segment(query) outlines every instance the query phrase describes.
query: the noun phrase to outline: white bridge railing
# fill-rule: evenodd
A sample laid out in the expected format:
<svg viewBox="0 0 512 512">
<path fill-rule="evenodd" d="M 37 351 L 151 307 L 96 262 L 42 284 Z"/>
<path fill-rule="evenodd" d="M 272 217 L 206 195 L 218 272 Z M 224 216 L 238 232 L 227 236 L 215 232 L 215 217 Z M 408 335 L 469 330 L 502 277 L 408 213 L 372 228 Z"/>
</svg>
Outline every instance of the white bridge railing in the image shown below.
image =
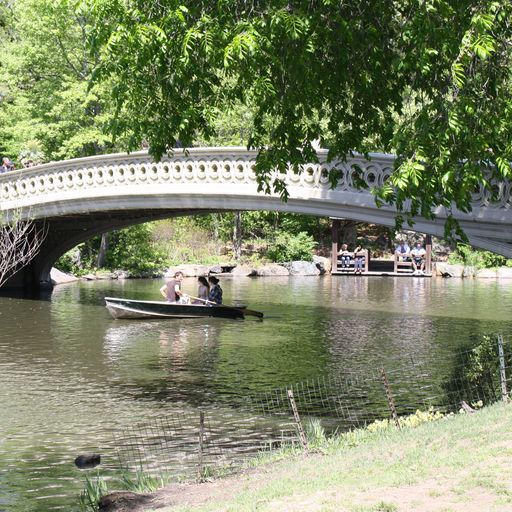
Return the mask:
<svg viewBox="0 0 512 512">
<path fill-rule="evenodd" d="M 1 210 L 35 205 L 57 195 L 63 200 L 73 197 L 75 192 L 95 191 L 101 194 L 101 189 L 123 188 L 150 185 L 211 185 L 230 186 L 230 193 L 233 186 L 253 186 L 256 194 L 256 177 L 254 171 L 256 153 L 242 148 L 225 147 L 221 148 L 192 148 L 186 153 L 182 150 L 176 150 L 173 157 L 155 163 L 146 152 L 106 155 L 50 163 L 28 169 L 24 169 L 0 175 L 0 206 Z M 339 170 L 340 176 L 336 190 L 359 194 L 369 194 L 368 190 L 360 190 L 354 186 L 352 178 L 355 165 L 362 170 L 360 176 L 369 188 L 382 185 L 392 172 L 394 159 L 393 155 L 373 154 L 370 160 L 360 157 L 349 158 L 347 162 L 325 162 L 326 151 L 318 151 L 322 163 L 305 166 L 303 174 L 295 174 L 291 169 L 284 178 L 292 191 L 298 189 L 331 191 L 328 172 L 334 168 Z M 497 198 L 492 201 L 490 191 L 481 189 L 474 195 L 473 207 L 478 209 L 483 207 L 496 210 L 508 210 L 512 208 L 511 184 L 499 184 Z"/>
</svg>

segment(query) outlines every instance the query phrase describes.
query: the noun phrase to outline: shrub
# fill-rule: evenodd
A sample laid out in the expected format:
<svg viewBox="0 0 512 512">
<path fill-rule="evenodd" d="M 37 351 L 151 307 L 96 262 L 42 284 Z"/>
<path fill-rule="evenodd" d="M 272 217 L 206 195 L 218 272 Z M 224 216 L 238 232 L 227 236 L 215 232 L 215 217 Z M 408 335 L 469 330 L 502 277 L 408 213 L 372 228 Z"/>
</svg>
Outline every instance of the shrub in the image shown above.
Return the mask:
<svg viewBox="0 0 512 512">
<path fill-rule="evenodd" d="M 431 407 L 426 411 L 417 410 L 414 414 L 399 417 L 398 421 L 401 427 L 415 427 L 428 422 L 436 421 L 443 418 L 444 414 L 439 411 L 435 411 L 433 407 Z M 369 432 L 374 432 L 387 429 L 395 426 L 394 420 L 388 419 L 381 420 L 377 420 L 366 427 Z"/>
<path fill-rule="evenodd" d="M 128 270 L 133 276 L 142 276 L 162 272 L 168 263 L 162 250 L 152 241 L 152 224 L 139 224 L 117 231 L 112 231 L 109 235 L 109 241 L 104 268 L 108 270 Z M 96 271 L 96 261 L 102 237 L 93 237 L 66 253 L 57 260 L 55 265 L 59 270 L 77 275 L 83 275 L 87 273 Z"/>
<path fill-rule="evenodd" d="M 304 232 L 300 232 L 297 234 L 291 234 L 287 232 L 278 232 L 273 242 L 269 247 L 267 251 L 267 256 L 270 261 L 278 263 L 298 260 L 307 261 L 312 261 L 313 250 L 316 245 L 313 237 Z"/>
<path fill-rule="evenodd" d="M 470 267 L 481 268 L 494 268 L 508 264 L 507 259 L 500 255 L 491 252 L 474 249 L 471 246 L 463 244 L 459 244 L 456 251 L 449 256 L 448 262 L 452 264 L 463 264 Z"/>
<path fill-rule="evenodd" d="M 474 404 L 481 400 L 486 404 L 496 402 L 500 397 L 500 377 L 497 336 L 493 334 L 482 336 L 475 345 L 466 348 L 456 353 L 452 372 L 443 385 L 445 391 L 447 395 L 445 402 L 455 405 L 463 400 L 470 404 Z M 510 342 L 504 341 L 504 347 L 505 365 L 508 369 L 512 363 L 512 349 Z"/>
</svg>

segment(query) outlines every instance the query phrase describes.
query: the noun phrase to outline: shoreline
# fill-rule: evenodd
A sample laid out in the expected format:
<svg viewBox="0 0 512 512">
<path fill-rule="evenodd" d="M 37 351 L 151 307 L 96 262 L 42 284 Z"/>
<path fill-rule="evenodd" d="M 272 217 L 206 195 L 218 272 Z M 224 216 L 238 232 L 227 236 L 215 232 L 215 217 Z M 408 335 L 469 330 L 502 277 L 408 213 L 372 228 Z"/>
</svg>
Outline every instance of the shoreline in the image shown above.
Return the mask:
<svg viewBox="0 0 512 512">
<path fill-rule="evenodd" d="M 259 266 L 253 266 L 242 264 L 230 263 L 212 265 L 194 264 L 187 264 L 171 267 L 164 273 L 157 275 L 133 276 L 126 270 L 98 272 L 87 274 L 83 276 L 75 276 L 61 271 L 55 268 L 51 268 L 51 278 L 53 286 L 67 283 L 81 281 L 131 279 L 163 279 L 171 277 L 178 270 L 183 272 L 185 277 L 197 277 L 203 275 L 215 275 L 223 278 L 252 277 L 320 276 L 331 275 L 331 269 L 330 258 L 320 257 L 315 257 L 314 262 L 296 261 L 284 264 L 271 263 Z M 512 280 L 512 267 L 501 266 L 503 267 L 480 269 L 474 267 L 457 264 L 450 264 L 446 262 L 433 262 L 432 278 L 438 277 L 459 279 Z M 365 276 L 364 272 L 361 276 Z"/>
<path fill-rule="evenodd" d="M 484 408 L 472 414 L 457 414 L 398 430 L 393 427 L 371 433 L 354 431 L 354 440 L 341 445 L 327 445 L 308 456 L 294 452 L 287 454 L 275 453 L 277 460 L 262 460 L 261 464 L 238 474 L 201 483 L 171 484 L 151 493 L 139 494 L 125 491 L 113 492 L 102 498 L 100 510 L 106 512 L 145 512 L 158 509 L 163 512 L 234 510 L 242 512 L 255 510 L 270 511 L 284 510 L 301 512 L 318 510 L 338 512 L 375 511 L 403 512 L 414 510 L 418 512 L 440 512 L 446 510 L 461 512 L 479 512 L 483 510 L 502 512 L 509 511 L 512 503 L 512 481 L 508 463 L 512 450 L 509 439 L 512 426 L 512 405 L 501 402 Z"/>
</svg>

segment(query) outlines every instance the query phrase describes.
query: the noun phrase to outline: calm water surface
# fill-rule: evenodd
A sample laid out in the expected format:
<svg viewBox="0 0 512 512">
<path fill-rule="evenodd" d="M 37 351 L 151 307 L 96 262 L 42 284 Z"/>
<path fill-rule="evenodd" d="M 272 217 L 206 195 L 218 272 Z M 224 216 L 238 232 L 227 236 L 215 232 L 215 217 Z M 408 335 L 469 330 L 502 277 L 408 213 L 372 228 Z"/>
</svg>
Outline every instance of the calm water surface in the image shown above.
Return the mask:
<svg viewBox="0 0 512 512">
<path fill-rule="evenodd" d="M 112 296 L 158 300 L 161 281 L 116 281 L 90 282 L 57 286 L 49 300 L 0 299 L 0 510 L 19 511 L 73 510 L 84 476 L 72 464 L 76 455 L 89 451 L 107 452 L 112 444 L 112 434 L 127 426 L 176 412 L 231 403 L 243 396 L 314 378 L 372 370 L 381 366 L 405 369 L 410 356 L 432 366 L 475 336 L 491 331 L 512 332 L 512 282 L 402 278 L 327 277 L 305 278 L 222 279 L 226 303 L 244 303 L 266 314 L 263 322 L 252 318 L 243 321 L 215 319 L 133 321 L 113 320 L 104 307 L 103 297 Z M 193 294 L 196 290 L 195 278 L 184 281 L 184 288 Z"/>
</svg>

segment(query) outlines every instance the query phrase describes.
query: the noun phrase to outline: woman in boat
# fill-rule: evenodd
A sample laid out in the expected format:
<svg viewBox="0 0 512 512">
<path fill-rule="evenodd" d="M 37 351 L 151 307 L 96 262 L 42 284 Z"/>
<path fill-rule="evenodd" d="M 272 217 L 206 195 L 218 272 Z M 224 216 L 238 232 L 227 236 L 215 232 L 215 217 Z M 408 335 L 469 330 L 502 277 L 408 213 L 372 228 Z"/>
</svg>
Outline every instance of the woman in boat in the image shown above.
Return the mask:
<svg viewBox="0 0 512 512">
<path fill-rule="evenodd" d="M 223 292 L 219 284 L 219 279 L 214 276 L 209 276 L 208 280 L 210 284 L 210 289 L 208 297 L 208 300 L 217 304 L 222 304 L 222 298 Z"/>
<path fill-rule="evenodd" d="M 209 296 L 210 288 L 209 284 L 207 280 L 204 276 L 199 276 L 198 279 L 198 286 L 197 299 L 202 299 L 200 300 L 196 300 L 192 303 L 197 304 L 204 304 L 206 300 L 207 301 Z"/>
</svg>

